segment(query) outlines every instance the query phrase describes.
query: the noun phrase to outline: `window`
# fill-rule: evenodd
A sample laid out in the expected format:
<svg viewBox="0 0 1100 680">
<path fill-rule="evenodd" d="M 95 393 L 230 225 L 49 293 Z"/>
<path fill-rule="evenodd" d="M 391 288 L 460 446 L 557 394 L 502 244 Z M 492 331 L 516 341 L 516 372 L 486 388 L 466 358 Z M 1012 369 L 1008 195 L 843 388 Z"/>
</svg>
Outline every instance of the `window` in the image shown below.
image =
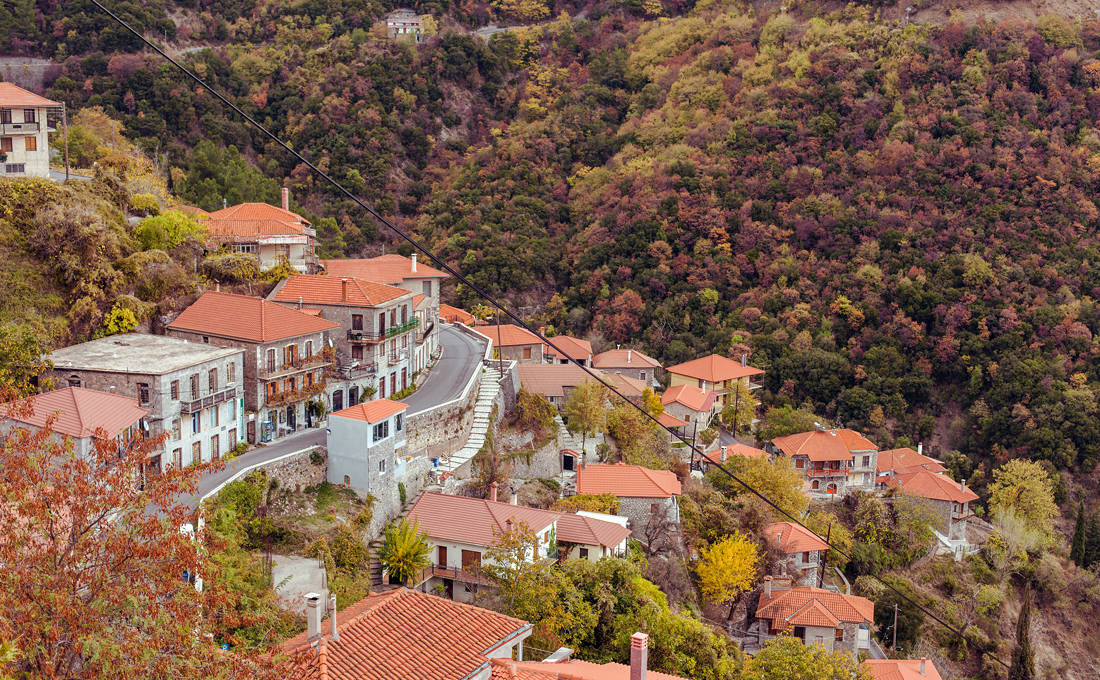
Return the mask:
<svg viewBox="0 0 1100 680">
<path fill-rule="evenodd" d="M 352 314 L 352 330 L 363 330 L 363 315 L 359 314 Z"/>
<path fill-rule="evenodd" d="M 139 403 L 143 405 L 149 404 L 150 400 L 150 394 L 149 385 L 145 383 L 138 383 L 137 388 Z"/>
<path fill-rule="evenodd" d="M 397 392 L 396 381 L 397 377 L 397 373 L 391 373 L 390 378 L 390 393 L 392 394 Z"/>
<path fill-rule="evenodd" d="M 870 456 L 863 456 L 861 466 L 864 467 L 868 467 L 870 463 Z"/>
<path fill-rule="evenodd" d="M 640 371 L 639 374 L 639 379 L 643 381 L 647 381 L 647 375 L 645 371 Z"/>
<path fill-rule="evenodd" d="M 201 462 L 202 458 L 201 451 L 201 441 L 195 441 L 192 446 L 192 462 L 195 463 Z"/>
<path fill-rule="evenodd" d="M 820 484 L 819 480 L 813 480 L 811 484 L 811 489 L 815 490 L 819 489 L 820 485 Z"/>
<path fill-rule="evenodd" d="M 179 400 L 179 380 L 173 380 L 170 384 L 170 398 L 173 400 Z"/>
<path fill-rule="evenodd" d="M 408 335 L 403 335 L 401 339 L 402 343 L 402 350 L 407 349 L 408 345 Z"/>
<path fill-rule="evenodd" d="M 284 348 L 284 364 L 292 366 L 297 363 L 298 355 L 298 349 L 297 345 L 289 345 Z"/>
<path fill-rule="evenodd" d="M 254 254 L 258 251 L 258 247 L 256 243 L 239 243 L 231 245 L 234 253 L 245 253 Z"/>
<path fill-rule="evenodd" d="M 344 475 L 344 485 L 349 487 L 351 483 L 351 479 L 349 475 Z"/>
<path fill-rule="evenodd" d="M 13 112 L 9 109 L 0 109 L 0 124 L 11 124 L 12 120 L 11 114 Z"/>
<path fill-rule="evenodd" d="M 209 336 L 205 336 L 205 335 L 201 337 L 203 344 L 209 344 Z"/>
<path fill-rule="evenodd" d="M 404 324 L 408 321 L 407 315 L 408 307 L 407 305 L 402 305 L 401 310 L 401 323 Z"/>
<path fill-rule="evenodd" d="M 313 343 L 311 340 L 305 342 L 305 357 L 309 357 L 313 356 Z"/>
<path fill-rule="evenodd" d="M 182 449 L 177 448 L 172 451 L 173 464 L 177 468 L 182 468 Z"/>
<path fill-rule="evenodd" d="M 198 434 L 201 430 L 201 413 L 197 411 L 192 414 L 192 434 Z"/>
<path fill-rule="evenodd" d="M 386 398 L 386 382 L 383 376 L 379 381 L 379 398 Z"/>
<path fill-rule="evenodd" d="M 216 368 L 213 368 L 208 371 L 208 387 L 211 392 L 218 390 L 218 377 Z"/>
<path fill-rule="evenodd" d="M 82 387 L 82 382 L 79 376 L 73 375 L 68 378 L 67 383 L 69 387 Z"/>
<path fill-rule="evenodd" d="M 292 377 L 286 380 L 286 391 L 290 392 L 294 392 L 296 389 L 296 379 Z"/>
<path fill-rule="evenodd" d="M 386 327 L 386 323 L 385 321 L 386 317 L 385 312 L 380 312 L 378 316 L 378 333 L 384 333 Z"/>
<path fill-rule="evenodd" d="M 12 164 L 5 164 L 5 172 L 11 174 L 21 174 L 25 172 L 25 164 L 21 163 L 16 163 Z"/>
<path fill-rule="evenodd" d="M 36 111 L 33 109 L 24 109 L 24 123 L 32 123 L 36 122 Z"/>
<path fill-rule="evenodd" d="M 808 564 L 810 561 L 810 552 L 807 551 L 802 553 L 802 560 L 803 564 Z"/>
<path fill-rule="evenodd" d="M 581 548 L 580 547 L 579 552 L 580 559 L 587 559 L 589 555 L 589 550 L 586 548 Z"/>
<path fill-rule="evenodd" d="M 220 408 L 216 405 L 209 409 L 209 422 L 211 427 L 217 427 L 219 424 L 219 414 Z"/>
<path fill-rule="evenodd" d="M 172 421 L 171 428 L 171 440 L 178 441 L 181 437 L 181 419 L 177 418 Z"/>
<path fill-rule="evenodd" d="M 314 373 L 309 373 L 305 375 L 305 387 L 309 387 L 313 386 L 314 382 Z"/>
<path fill-rule="evenodd" d="M 33 151 L 37 151 L 37 140 L 35 136 L 28 136 L 24 138 L 25 140 L 25 150 L 29 152 Z"/>
<path fill-rule="evenodd" d="M 273 349 L 268 349 L 266 353 L 266 366 L 268 373 L 276 371 L 276 351 Z"/>
<path fill-rule="evenodd" d="M 795 461 L 795 467 L 798 469 L 802 469 L 804 468 L 805 460 L 802 458 L 796 458 Z"/>
<path fill-rule="evenodd" d="M 400 413 L 395 416 L 395 431 L 398 432 L 402 431 L 403 427 L 403 414 Z"/>
<path fill-rule="evenodd" d="M 278 386 L 276 382 L 271 382 L 266 384 L 266 396 L 268 400 L 274 399 L 278 393 Z"/>
<path fill-rule="evenodd" d="M 396 308 L 390 309 L 390 326 L 393 326 L 397 324 L 396 319 L 397 317 Z"/>
<path fill-rule="evenodd" d="M 424 281 L 422 285 L 422 292 L 425 297 L 431 297 L 432 293 L 432 281 Z"/>
<path fill-rule="evenodd" d="M 8 137 L 0 138 L 0 151 L 5 152 L 13 152 L 13 138 Z"/>
<path fill-rule="evenodd" d="M 234 362 L 230 362 L 227 366 L 227 383 L 234 383 L 236 380 L 236 365 Z"/>
<path fill-rule="evenodd" d="M 835 631 L 835 642 L 843 642 L 843 629 L 838 627 Z"/>
<path fill-rule="evenodd" d="M 352 349 L 352 360 L 363 360 L 363 347 L 360 345 L 353 345 L 351 349 Z"/>
<path fill-rule="evenodd" d="M 375 442 L 382 440 L 389 436 L 389 420 L 376 424 L 373 428 L 373 436 L 372 440 Z"/>
<path fill-rule="evenodd" d="M 191 398 L 196 400 L 199 396 L 199 374 L 193 374 L 190 379 Z"/>
<path fill-rule="evenodd" d="M 407 369 L 402 367 L 401 374 L 401 389 L 404 390 L 408 388 L 407 381 Z"/>
<path fill-rule="evenodd" d="M 231 400 L 227 402 L 228 418 L 232 421 L 236 419 L 236 408 L 237 404 L 236 400 Z"/>
<path fill-rule="evenodd" d="M 386 468 L 386 461 L 387 460 L 383 459 L 379 461 L 379 471 L 380 473 L 384 473 Z"/>
<path fill-rule="evenodd" d="M 530 347 L 524 347 L 523 350 L 523 358 L 526 359 L 531 359 L 532 357 L 532 351 Z"/>
</svg>

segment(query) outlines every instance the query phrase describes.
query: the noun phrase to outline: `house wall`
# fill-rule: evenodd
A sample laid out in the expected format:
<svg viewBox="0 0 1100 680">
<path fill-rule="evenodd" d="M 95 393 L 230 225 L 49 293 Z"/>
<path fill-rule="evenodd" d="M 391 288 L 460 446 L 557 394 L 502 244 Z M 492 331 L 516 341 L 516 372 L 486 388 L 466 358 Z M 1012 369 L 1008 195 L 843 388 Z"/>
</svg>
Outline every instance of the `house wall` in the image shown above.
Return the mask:
<svg viewBox="0 0 1100 680">
<path fill-rule="evenodd" d="M 623 375 L 628 377 L 645 381 L 648 386 L 655 389 L 659 389 L 660 385 L 656 375 L 657 368 L 639 368 L 635 367 L 625 368 L 608 368 L 604 367 L 599 369 L 605 373 Z"/>
<path fill-rule="evenodd" d="M 566 554 L 566 559 L 571 560 L 586 559 L 592 562 L 597 562 L 601 559 L 608 557 L 622 556 L 626 553 L 628 541 L 624 539 L 618 546 L 611 547 L 582 544 L 572 544 L 570 549 Z M 588 553 L 587 558 L 582 558 L 581 553 L 582 548 L 587 549 Z"/>
<path fill-rule="evenodd" d="M 0 176 L 11 177 L 49 177 L 49 150 L 47 120 L 47 109 L 43 107 L 34 108 L 38 130 L 30 134 L 21 134 L 28 131 L 19 127 L 24 124 L 24 107 L 11 109 L 12 123 L 0 125 L 0 136 L 11 140 L 12 150 L 6 153 L 7 158 L 0 166 Z M 26 151 L 26 141 L 27 137 L 33 137 L 36 143 L 37 149 L 33 151 Z M 23 172 L 8 172 L 8 166 L 21 163 L 25 166 Z M 0 108 L 9 109 L 9 107 L 0 102 Z"/>
<path fill-rule="evenodd" d="M 680 522 L 678 504 L 675 496 L 668 498 L 654 498 L 620 497 L 620 508 L 619 515 L 627 517 L 629 521 L 629 527 L 634 532 L 634 536 L 640 540 L 644 537 L 643 532 L 648 523 L 652 505 L 656 504 L 664 509 L 672 522 L 676 523 Z"/>
<path fill-rule="evenodd" d="M 329 453 L 327 479 L 331 484 L 346 485 L 363 495 L 380 492 L 380 486 L 391 481 L 398 453 L 404 454 L 406 439 L 404 422 L 401 431 L 396 430 L 398 414 L 373 424 L 360 420 L 333 415 L 328 418 L 327 446 Z M 373 440 L 373 427 L 387 421 L 389 425 L 389 436 L 377 441 Z"/>
<path fill-rule="evenodd" d="M 854 459 L 847 485 L 848 492 L 856 489 L 868 491 L 873 491 L 875 487 L 877 471 L 877 461 L 878 451 L 873 450 L 853 450 L 852 454 Z"/>
<path fill-rule="evenodd" d="M 803 553 L 788 554 L 783 561 L 788 573 L 798 579 L 801 585 L 817 586 L 820 571 L 822 551 L 809 551 L 809 561 L 803 561 Z"/>
<path fill-rule="evenodd" d="M 514 360 L 520 363 L 527 364 L 540 364 L 544 362 L 543 346 L 541 342 L 535 344 L 510 346 L 500 347 L 494 347 L 494 350 L 499 353 L 500 358 L 507 360 Z M 491 327 L 487 327 L 486 334 L 491 337 L 492 333 Z M 529 350 L 529 356 L 525 355 L 525 350 Z"/>
<path fill-rule="evenodd" d="M 728 380 L 715 383 L 674 373 L 669 373 L 669 388 L 681 385 L 686 385 L 714 391 L 718 393 L 716 403 L 719 410 L 726 405 L 726 391 L 736 382 L 741 382 L 744 384 L 749 385 L 751 390 L 753 386 L 748 377 L 742 378 L 735 380 Z"/>
<path fill-rule="evenodd" d="M 697 423 L 697 431 L 700 432 L 708 427 L 712 416 L 712 412 L 698 412 L 678 402 L 672 402 L 664 407 L 665 412 L 686 422 L 687 423 L 686 432 L 689 436 L 696 428 L 695 424 Z"/>
</svg>

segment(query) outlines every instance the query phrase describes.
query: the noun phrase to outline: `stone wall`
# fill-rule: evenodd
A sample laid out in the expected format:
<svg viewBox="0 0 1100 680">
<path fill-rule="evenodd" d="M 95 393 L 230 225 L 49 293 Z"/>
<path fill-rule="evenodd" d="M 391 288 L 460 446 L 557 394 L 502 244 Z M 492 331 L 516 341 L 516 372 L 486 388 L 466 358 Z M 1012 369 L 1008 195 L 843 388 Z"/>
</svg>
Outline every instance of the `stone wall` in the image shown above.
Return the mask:
<svg viewBox="0 0 1100 680">
<path fill-rule="evenodd" d="M 423 457 L 413 457 L 406 461 L 403 474 L 387 475 L 385 482 L 374 486 L 371 494 L 375 499 L 372 520 L 366 531 L 370 539 L 380 538 L 387 523 L 401 515 L 404 509 L 401 504 L 399 483 L 404 483 L 406 490 L 406 504 L 411 506 L 426 485 L 427 473 L 432 468 L 430 459 Z"/>
<path fill-rule="evenodd" d="M 277 479 L 280 487 L 298 492 L 307 487 L 319 485 L 326 480 L 327 462 L 327 449 L 319 446 L 284 459 L 258 466 L 266 470 L 269 477 Z"/>
<path fill-rule="evenodd" d="M 502 397 L 498 411 L 498 422 L 505 414 L 510 413 L 516 408 L 518 390 L 520 384 L 516 362 L 512 362 L 511 365 L 505 365 L 502 379 L 500 385 L 500 394 Z"/>
<path fill-rule="evenodd" d="M 465 400 L 444 408 L 425 411 L 410 416 L 407 420 L 407 455 L 424 457 L 428 459 L 441 457 L 456 451 L 464 446 L 469 436 L 473 421 L 473 406 L 477 398 L 480 378 L 476 378 Z M 476 375 L 481 375 L 479 370 Z"/>
<path fill-rule="evenodd" d="M 557 437 L 551 439 L 548 443 L 533 453 L 529 459 L 519 458 L 509 458 L 512 478 L 518 479 L 543 478 L 558 478 L 561 474 L 560 452 Z"/>
</svg>

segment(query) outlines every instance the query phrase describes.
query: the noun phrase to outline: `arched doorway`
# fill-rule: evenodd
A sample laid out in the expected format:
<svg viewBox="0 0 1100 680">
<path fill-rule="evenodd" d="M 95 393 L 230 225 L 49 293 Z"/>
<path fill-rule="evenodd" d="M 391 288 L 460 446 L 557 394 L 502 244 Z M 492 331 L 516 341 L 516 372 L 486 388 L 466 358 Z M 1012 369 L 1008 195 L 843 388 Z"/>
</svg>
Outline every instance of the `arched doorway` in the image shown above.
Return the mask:
<svg viewBox="0 0 1100 680">
<path fill-rule="evenodd" d="M 837 494 L 838 488 L 836 483 L 829 483 L 826 490 L 826 494 Z"/>
</svg>

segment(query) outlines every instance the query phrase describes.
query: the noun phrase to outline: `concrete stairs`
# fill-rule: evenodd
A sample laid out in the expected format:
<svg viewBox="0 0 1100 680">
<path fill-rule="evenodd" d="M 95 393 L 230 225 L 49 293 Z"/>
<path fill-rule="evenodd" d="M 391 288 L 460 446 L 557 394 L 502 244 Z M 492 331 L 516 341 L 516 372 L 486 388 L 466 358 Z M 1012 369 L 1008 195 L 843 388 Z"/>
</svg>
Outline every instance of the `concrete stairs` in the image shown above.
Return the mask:
<svg viewBox="0 0 1100 680">
<path fill-rule="evenodd" d="M 454 472 L 472 459 L 484 444 L 489 429 L 492 425 L 491 421 L 493 405 L 500 391 L 500 383 L 502 376 L 497 368 L 487 368 L 482 374 L 477 397 L 474 407 L 472 427 L 467 441 L 463 447 L 442 461 L 438 468 L 439 472 Z"/>
<path fill-rule="evenodd" d="M 377 557 L 377 550 L 382 545 L 380 541 L 375 540 L 368 544 L 369 552 L 369 557 L 368 568 L 372 585 L 376 587 L 383 585 L 383 568 Z"/>
</svg>

